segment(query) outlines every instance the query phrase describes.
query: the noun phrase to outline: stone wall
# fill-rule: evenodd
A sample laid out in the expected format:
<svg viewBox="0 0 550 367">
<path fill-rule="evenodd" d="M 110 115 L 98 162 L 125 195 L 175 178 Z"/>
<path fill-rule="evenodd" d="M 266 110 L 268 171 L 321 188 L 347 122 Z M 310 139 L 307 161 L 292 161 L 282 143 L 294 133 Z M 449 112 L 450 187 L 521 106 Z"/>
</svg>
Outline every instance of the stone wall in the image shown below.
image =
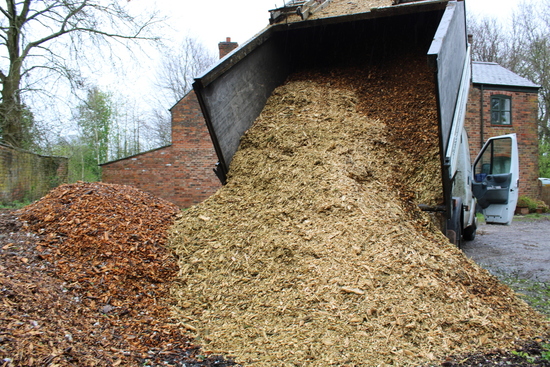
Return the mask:
<svg viewBox="0 0 550 367">
<path fill-rule="evenodd" d="M 0 144 L 0 204 L 7 205 L 17 202 L 38 200 L 46 194 L 53 188 L 67 181 L 68 171 L 68 159 L 64 157 L 59 157 L 43 156 L 26 151 L 14 148 L 8 145 Z"/>
<path fill-rule="evenodd" d="M 540 190 L 538 182 L 539 169 L 538 162 L 538 141 L 537 128 L 538 94 L 534 92 L 524 92 L 488 89 L 484 89 L 482 97 L 481 88 L 474 86 L 470 91 L 465 125 L 468 133 L 472 163 L 480 150 L 484 141 L 495 136 L 516 133 L 518 142 L 520 174 L 520 195 L 525 195 L 534 198 L 540 198 Z M 511 97 L 512 125 L 491 125 L 491 118 L 490 103 L 492 95 L 505 95 Z M 481 124 L 481 109 L 483 109 L 483 124 Z"/>
<path fill-rule="evenodd" d="M 194 91 L 191 91 L 171 109 L 172 117 L 172 144 L 168 146 L 102 165 L 102 181 L 106 182 L 133 186 L 174 203 L 180 207 L 185 208 L 201 202 L 217 191 L 221 187 L 221 183 L 213 171 L 217 162 L 217 156 L 213 147 L 207 127 Z"/>
</svg>

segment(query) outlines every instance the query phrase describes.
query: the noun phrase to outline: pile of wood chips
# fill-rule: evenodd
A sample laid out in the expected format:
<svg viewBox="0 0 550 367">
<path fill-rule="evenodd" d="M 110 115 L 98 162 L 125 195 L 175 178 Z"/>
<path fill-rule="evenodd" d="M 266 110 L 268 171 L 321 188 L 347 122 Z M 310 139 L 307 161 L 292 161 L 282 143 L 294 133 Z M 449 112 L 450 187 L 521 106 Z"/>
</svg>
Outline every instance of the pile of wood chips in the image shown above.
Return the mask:
<svg viewBox="0 0 550 367">
<path fill-rule="evenodd" d="M 326 0 L 330 4 L 315 12 L 308 18 L 309 20 L 316 19 L 348 15 L 366 12 L 369 12 L 373 8 L 392 6 L 392 0 L 357 0 L 353 1 L 347 0 Z M 288 14 L 282 22 L 289 23 L 302 21 L 302 18 L 297 14 Z"/>
<path fill-rule="evenodd" d="M 376 7 L 384 7 L 392 5 L 392 0 L 356 0 L 352 1 L 348 0 L 330 0 L 330 4 L 317 13 L 314 13 L 311 19 L 322 18 L 337 16 L 367 12 Z"/>
<path fill-rule="evenodd" d="M 139 190 L 127 186 L 98 183 L 79 183 L 70 185 L 63 185 L 53 190 L 38 202 L 24 208 L 20 217 L 35 232 L 48 234 L 42 244 L 47 251 L 47 256 L 58 269 L 58 274 L 66 281 L 94 293 L 95 297 L 90 297 L 88 301 L 91 308 L 107 305 L 114 307 L 121 312 L 128 312 L 141 303 L 150 300 L 149 295 L 156 295 L 165 283 L 171 280 L 177 271 L 178 267 L 172 254 L 164 248 L 167 230 L 179 210 L 177 206 Z M 128 300 L 127 294 L 136 295 Z"/>
<path fill-rule="evenodd" d="M 253 127 L 246 133 L 231 165 L 229 183 L 204 203 L 187 210 L 172 229 L 170 244 L 179 257 L 180 272 L 172 293 L 178 303 L 177 317 L 196 328 L 197 340 L 213 350 L 229 354 L 246 366 L 335 366 L 416 365 L 441 356 L 479 349 L 510 347 L 515 340 L 547 333 L 547 322 L 486 271 L 476 265 L 446 239 L 416 204 L 440 204 L 442 199 L 433 75 L 427 68 L 424 54 L 391 65 L 299 73 L 274 92 Z"/>
<path fill-rule="evenodd" d="M 165 246 L 167 230 L 180 210 L 173 204 L 136 189 L 127 186 L 96 183 L 79 183 L 57 187 L 39 201 L 21 210 L 18 217 L 24 221 L 23 228 L 14 228 L 14 234 L 20 233 L 19 238 L 36 239 L 38 243 L 28 240 L 13 240 L 0 249 L 0 293 L 4 301 L 0 305 L 0 355 L 3 366 L 119 366 L 168 365 L 211 366 L 226 366 L 234 364 L 215 357 L 194 358 L 203 351 L 191 343 L 185 326 L 175 324 L 165 299 L 178 268 L 175 258 Z"/>
</svg>

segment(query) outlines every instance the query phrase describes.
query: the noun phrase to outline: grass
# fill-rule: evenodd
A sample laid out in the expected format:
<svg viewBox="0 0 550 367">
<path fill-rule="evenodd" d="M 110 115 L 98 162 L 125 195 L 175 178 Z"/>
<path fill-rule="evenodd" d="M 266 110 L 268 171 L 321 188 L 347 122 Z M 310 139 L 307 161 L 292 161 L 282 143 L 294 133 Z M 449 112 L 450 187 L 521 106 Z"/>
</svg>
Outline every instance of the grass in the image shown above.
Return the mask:
<svg viewBox="0 0 550 367">
<path fill-rule="evenodd" d="M 550 318 L 550 284 L 531 280 L 519 279 L 514 282 L 508 284 L 519 296 L 535 309 L 544 314 Z"/>
<path fill-rule="evenodd" d="M 0 209 L 20 209 L 32 203 L 30 202 L 32 201 L 15 201 L 11 203 L 0 204 Z"/>
<path fill-rule="evenodd" d="M 536 213 L 529 213 L 531 214 L 521 215 L 515 215 L 514 218 L 515 221 L 525 221 L 534 220 L 543 219 L 547 218 L 550 219 L 550 215 L 549 217 L 548 213 L 544 214 Z"/>
<path fill-rule="evenodd" d="M 516 273 L 495 272 L 495 275 L 505 284 L 514 290 L 518 296 L 528 303 L 533 308 L 545 315 L 550 319 L 550 284 L 546 282 L 541 282 L 536 280 L 520 278 Z"/>
</svg>

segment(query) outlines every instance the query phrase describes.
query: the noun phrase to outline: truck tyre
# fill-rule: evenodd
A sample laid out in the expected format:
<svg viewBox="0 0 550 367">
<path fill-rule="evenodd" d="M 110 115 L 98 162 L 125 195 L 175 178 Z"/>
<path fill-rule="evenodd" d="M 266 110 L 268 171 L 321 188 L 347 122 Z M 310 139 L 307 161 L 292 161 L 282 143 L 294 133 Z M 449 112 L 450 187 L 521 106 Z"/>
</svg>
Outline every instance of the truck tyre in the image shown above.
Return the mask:
<svg viewBox="0 0 550 367">
<path fill-rule="evenodd" d="M 462 244 L 463 228 L 462 229 L 463 221 L 463 211 L 462 202 L 461 198 L 457 197 L 453 197 L 453 207 L 452 209 L 453 213 L 451 217 L 447 222 L 447 236 L 451 242 L 459 248 L 460 248 Z"/>
<path fill-rule="evenodd" d="M 466 241 L 472 241 L 475 239 L 476 235 L 477 227 L 475 223 L 471 225 L 464 229 L 463 235 L 463 239 Z"/>
<path fill-rule="evenodd" d="M 460 219 L 458 224 L 457 222 L 456 235 L 456 241 L 455 245 L 460 249 L 462 247 L 463 241 L 463 229 L 462 227 L 463 219 L 462 209 L 459 217 Z"/>
</svg>

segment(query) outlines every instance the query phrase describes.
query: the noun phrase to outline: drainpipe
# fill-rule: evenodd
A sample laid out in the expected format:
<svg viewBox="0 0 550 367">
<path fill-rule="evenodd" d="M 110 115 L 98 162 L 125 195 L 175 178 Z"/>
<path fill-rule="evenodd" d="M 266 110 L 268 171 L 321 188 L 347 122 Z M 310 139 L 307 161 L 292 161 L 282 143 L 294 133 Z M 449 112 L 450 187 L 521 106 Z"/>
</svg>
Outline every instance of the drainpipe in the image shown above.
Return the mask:
<svg viewBox="0 0 550 367">
<path fill-rule="evenodd" d="M 480 107 L 480 148 L 478 149 L 482 149 L 484 144 L 484 86 L 482 83 L 481 85 Z"/>
</svg>

